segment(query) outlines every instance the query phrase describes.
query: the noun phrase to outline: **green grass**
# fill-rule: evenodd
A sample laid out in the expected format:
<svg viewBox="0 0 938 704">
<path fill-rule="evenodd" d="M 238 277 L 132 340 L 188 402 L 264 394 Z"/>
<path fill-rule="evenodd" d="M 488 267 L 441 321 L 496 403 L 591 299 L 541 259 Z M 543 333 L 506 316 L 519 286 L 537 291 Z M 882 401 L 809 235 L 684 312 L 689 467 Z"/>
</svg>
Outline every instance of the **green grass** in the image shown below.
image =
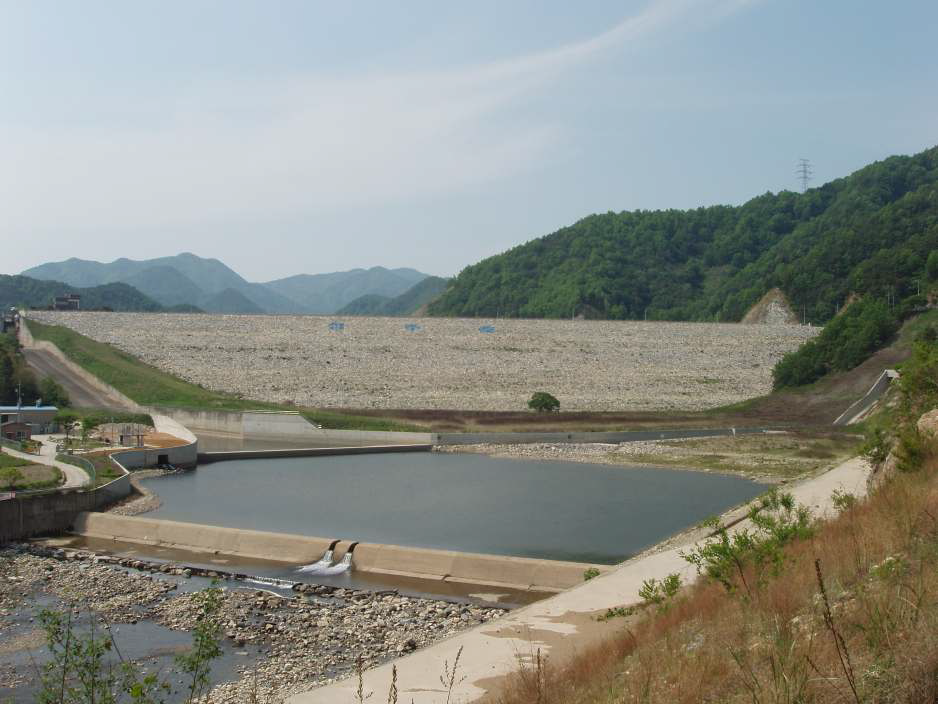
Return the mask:
<svg viewBox="0 0 938 704">
<path fill-rule="evenodd" d="M 110 459 L 110 452 L 105 453 L 87 454 L 80 456 L 85 460 L 91 463 L 95 469 L 95 486 L 100 486 L 123 476 Z"/>
<path fill-rule="evenodd" d="M 37 465 L 18 458 L 14 458 L 4 455 L 0 455 L 0 490 L 14 490 L 21 491 L 51 488 L 59 486 L 63 480 L 62 472 L 54 467 L 43 465 Z"/>
<path fill-rule="evenodd" d="M 14 457 L 11 456 L 4 453 L 0 453 L 0 469 L 19 467 L 26 466 L 31 464 L 29 461 Z"/>
<path fill-rule="evenodd" d="M 133 400 L 144 405 L 227 410 L 241 410 L 265 405 L 212 391 L 177 378 L 107 344 L 95 341 L 62 326 L 50 326 L 30 320 L 28 326 L 34 338 L 53 342 L 68 358 Z"/>
<path fill-rule="evenodd" d="M 183 409 L 236 411 L 253 410 L 300 411 L 304 417 L 326 428 L 386 431 L 426 431 L 427 427 L 401 422 L 392 418 L 363 416 L 336 411 L 293 407 L 242 398 L 236 395 L 212 391 L 164 372 L 110 345 L 92 340 L 66 327 L 46 325 L 30 320 L 27 326 L 35 339 L 52 342 L 72 361 L 139 404 Z"/>
<path fill-rule="evenodd" d="M 304 418 L 325 428 L 334 429 L 340 429 L 403 432 L 427 432 L 427 427 L 398 421 L 391 418 L 362 416 L 326 410 L 319 410 L 301 409 L 301 414 Z"/>
</svg>

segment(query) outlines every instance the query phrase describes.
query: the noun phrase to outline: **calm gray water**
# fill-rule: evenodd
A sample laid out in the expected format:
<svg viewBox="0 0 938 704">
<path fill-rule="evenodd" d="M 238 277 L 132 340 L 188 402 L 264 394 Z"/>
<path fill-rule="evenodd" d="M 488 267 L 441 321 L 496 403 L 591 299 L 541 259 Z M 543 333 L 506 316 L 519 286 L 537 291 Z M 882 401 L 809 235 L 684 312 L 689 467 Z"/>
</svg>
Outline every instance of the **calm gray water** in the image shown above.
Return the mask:
<svg viewBox="0 0 938 704">
<path fill-rule="evenodd" d="M 474 454 L 409 453 L 264 460 L 236 460 L 203 465 L 193 472 L 150 479 L 142 482 L 164 499 L 161 508 L 146 516 L 232 527 L 462 551 L 606 563 L 617 563 L 674 533 L 761 493 L 766 487 L 742 478 L 690 471 L 616 467 L 579 463 L 496 459 Z"/>
</svg>

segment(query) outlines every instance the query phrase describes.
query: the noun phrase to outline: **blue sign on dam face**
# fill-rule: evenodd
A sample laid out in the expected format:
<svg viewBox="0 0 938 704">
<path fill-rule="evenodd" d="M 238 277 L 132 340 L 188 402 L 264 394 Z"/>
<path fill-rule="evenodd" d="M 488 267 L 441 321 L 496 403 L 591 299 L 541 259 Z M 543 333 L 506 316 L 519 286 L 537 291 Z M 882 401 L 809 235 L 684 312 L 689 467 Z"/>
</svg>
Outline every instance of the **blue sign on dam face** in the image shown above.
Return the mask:
<svg viewBox="0 0 938 704">
<path fill-rule="evenodd" d="M 208 464 L 193 472 L 143 480 L 144 484 L 162 497 L 162 506 L 147 517 L 349 540 L 484 553 L 613 564 L 627 558 L 665 538 L 765 491 L 765 486 L 738 477 L 681 470 L 625 467 L 564 462 L 495 459 L 476 454 L 409 453 L 230 461 Z"/>
</svg>

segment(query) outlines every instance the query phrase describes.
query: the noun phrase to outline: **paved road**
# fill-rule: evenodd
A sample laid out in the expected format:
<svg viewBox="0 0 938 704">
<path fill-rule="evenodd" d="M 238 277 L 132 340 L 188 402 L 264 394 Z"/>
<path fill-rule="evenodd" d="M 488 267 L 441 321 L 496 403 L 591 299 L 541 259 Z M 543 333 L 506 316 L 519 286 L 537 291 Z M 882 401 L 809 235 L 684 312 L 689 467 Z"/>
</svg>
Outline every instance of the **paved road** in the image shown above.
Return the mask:
<svg viewBox="0 0 938 704">
<path fill-rule="evenodd" d="M 886 369 L 880 376 L 866 394 L 848 407 L 838 418 L 833 421 L 833 425 L 838 426 L 848 425 L 862 420 L 887 391 L 890 385 L 891 381 L 898 378 L 898 372 L 892 369 Z"/>
<path fill-rule="evenodd" d="M 56 460 L 56 443 L 47 435 L 37 435 L 32 438 L 42 443 L 39 456 L 20 452 L 4 447 L 3 452 L 13 456 L 39 464 L 56 467 L 62 471 L 65 477 L 65 483 L 59 488 L 78 488 L 84 486 L 90 479 L 89 475 L 79 467 Z"/>
<path fill-rule="evenodd" d="M 67 392 L 73 406 L 83 408 L 126 408 L 127 404 L 121 399 L 106 393 L 74 374 L 57 358 L 47 350 L 27 348 L 23 348 L 23 354 L 28 364 L 40 378 L 51 377 L 61 385 Z"/>
<path fill-rule="evenodd" d="M 459 634 L 395 662 L 401 699 L 419 704 L 437 704 L 446 698 L 446 692 L 440 688 L 439 676 L 446 662 L 451 664 L 462 647 L 459 675 L 464 677 L 453 689 L 453 701 L 472 702 L 482 696 L 493 678 L 516 670 L 518 656 L 526 656 L 539 649 L 552 656 L 601 641 L 609 633 L 598 630 L 594 615 L 609 608 L 640 602 L 638 593 L 645 579 L 660 579 L 677 572 L 686 583 L 696 578 L 693 568 L 678 554 L 690 545 L 677 545 L 626 562 L 610 572 L 555 596 L 515 611 L 499 620 Z M 865 495 L 869 465 L 862 459 L 852 459 L 823 474 L 786 487 L 799 503 L 810 507 L 816 517 L 834 514 L 831 495 L 836 488 L 859 497 Z M 356 694 L 357 679 L 351 678 L 287 698 L 288 704 L 350 704 L 359 701 Z M 372 691 L 379 700 L 387 690 L 391 679 L 391 662 L 364 673 L 364 692 Z M 748 527 L 748 518 L 732 528 L 730 532 Z M 485 590 L 498 592 L 494 586 Z"/>
</svg>

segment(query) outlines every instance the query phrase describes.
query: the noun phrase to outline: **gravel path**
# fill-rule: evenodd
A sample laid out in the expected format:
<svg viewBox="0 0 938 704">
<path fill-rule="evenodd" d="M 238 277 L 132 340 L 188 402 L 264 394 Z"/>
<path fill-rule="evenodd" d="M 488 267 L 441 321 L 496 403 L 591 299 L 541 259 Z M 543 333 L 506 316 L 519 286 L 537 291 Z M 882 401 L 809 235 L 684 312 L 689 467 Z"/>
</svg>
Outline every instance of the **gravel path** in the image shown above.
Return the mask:
<svg viewBox="0 0 938 704">
<path fill-rule="evenodd" d="M 39 455 L 25 453 L 4 447 L 1 451 L 14 457 L 30 461 L 39 464 L 56 467 L 64 474 L 64 483 L 58 488 L 79 488 L 84 486 L 89 482 L 90 478 L 88 474 L 78 466 L 56 460 L 56 443 L 48 438 L 50 436 L 37 435 L 32 437 L 41 443 Z"/>
<path fill-rule="evenodd" d="M 330 330 L 330 318 L 311 316 L 264 316 L 34 312 L 29 317 L 47 323 L 66 325 L 87 336 L 114 345 L 162 369 L 209 388 L 239 393 L 247 398 L 321 407 L 371 407 L 487 410 L 524 410 L 533 391 L 548 390 L 560 400 L 563 410 L 696 410 L 735 402 L 769 392 L 772 367 L 781 356 L 815 335 L 819 329 L 794 325 L 759 325 L 598 321 L 422 319 L 418 332 L 408 332 L 402 318 L 346 318 L 343 330 Z M 495 326 L 492 333 L 479 332 L 486 323 Z"/>
</svg>

